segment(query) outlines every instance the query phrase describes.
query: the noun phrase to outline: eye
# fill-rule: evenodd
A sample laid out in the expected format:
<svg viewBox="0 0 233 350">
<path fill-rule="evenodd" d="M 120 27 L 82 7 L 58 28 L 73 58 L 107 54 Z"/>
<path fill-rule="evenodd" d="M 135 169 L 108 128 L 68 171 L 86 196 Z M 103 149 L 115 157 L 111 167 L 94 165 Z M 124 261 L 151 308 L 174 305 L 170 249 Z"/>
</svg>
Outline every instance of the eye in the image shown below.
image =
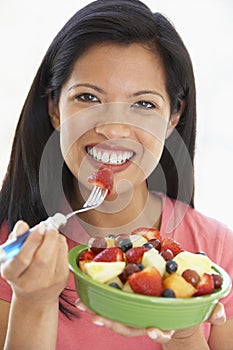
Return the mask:
<svg viewBox="0 0 233 350">
<path fill-rule="evenodd" d="M 134 106 L 141 108 L 147 109 L 151 109 L 156 108 L 156 105 L 153 103 L 148 101 L 142 100 L 144 101 L 139 101 L 134 104 Z"/>
<path fill-rule="evenodd" d="M 84 102 L 100 102 L 100 100 L 94 95 L 90 93 L 82 93 L 84 94 L 80 94 L 75 97 L 76 99 L 76 100 Z"/>
</svg>

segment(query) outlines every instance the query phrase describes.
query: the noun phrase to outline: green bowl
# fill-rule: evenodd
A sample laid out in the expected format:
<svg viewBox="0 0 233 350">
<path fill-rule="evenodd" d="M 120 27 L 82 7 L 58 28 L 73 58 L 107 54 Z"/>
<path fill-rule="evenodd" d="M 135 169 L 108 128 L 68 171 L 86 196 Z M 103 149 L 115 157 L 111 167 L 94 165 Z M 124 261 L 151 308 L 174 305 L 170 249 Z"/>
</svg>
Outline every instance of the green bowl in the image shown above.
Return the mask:
<svg viewBox="0 0 233 350">
<path fill-rule="evenodd" d="M 145 328 L 155 327 L 164 330 L 169 330 L 182 329 L 196 325 L 207 320 L 219 299 L 227 295 L 231 289 L 231 280 L 228 274 L 218 265 L 214 265 L 215 270 L 223 276 L 223 283 L 222 288 L 209 295 L 199 297 L 185 298 L 174 298 L 152 297 L 123 291 L 97 282 L 81 271 L 77 265 L 78 260 L 81 253 L 87 250 L 87 245 L 79 245 L 71 250 L 68 257 L 70 269 L 74 275 L 77 292 L 80 298 L 84 304 L 98 314 L 109 319 L 134 327 Z"/>
</svg>

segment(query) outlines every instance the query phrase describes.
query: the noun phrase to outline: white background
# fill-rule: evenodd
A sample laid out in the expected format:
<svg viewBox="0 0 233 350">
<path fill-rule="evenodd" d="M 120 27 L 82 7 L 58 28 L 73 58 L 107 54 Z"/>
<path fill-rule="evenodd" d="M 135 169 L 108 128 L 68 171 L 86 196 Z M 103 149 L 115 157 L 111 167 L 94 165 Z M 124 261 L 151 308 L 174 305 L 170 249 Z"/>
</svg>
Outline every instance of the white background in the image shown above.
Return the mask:
<svg viewBox="0 0 233 350">
<path fill-rule="evenodd" d="M 233 195 L 233 172 L 232 165 L 233 143 L 232 135 L 233 121 L 232 105 L 233 101 L 233 41 L 232 37 L 233 29 L 233 0 L 145 0 L 145 3 L 155 11 L 165 14 L 174 24 L 184 41 L 190 53 L 193 63 L 196 80 L 197 90 L 198 126 L 196 156 L 196 209 L 227 224 L 233 228 L 233 215 L 231 202 Z M 19 114 L 37 69 L 51 41 L 66 21 L 80 8 L 89 3 L 89 1 L 81 0 L 42 0 L 38 1 L 24 0 L 0 0 L 0 101 L 1 105 L 0 122 L 0 185 L 5 173 L 9 157 L 12 140 Z"/>
</svg>

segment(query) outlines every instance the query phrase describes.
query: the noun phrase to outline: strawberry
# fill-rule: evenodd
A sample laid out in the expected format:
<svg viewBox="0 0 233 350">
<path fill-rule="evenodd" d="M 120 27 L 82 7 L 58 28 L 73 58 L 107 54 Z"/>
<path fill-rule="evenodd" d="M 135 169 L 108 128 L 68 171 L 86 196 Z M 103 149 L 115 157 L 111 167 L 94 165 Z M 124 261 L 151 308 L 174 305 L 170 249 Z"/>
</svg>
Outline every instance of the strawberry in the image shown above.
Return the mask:
<svg viewBox="0 0 233 350">
<path fill-rule="evenodd" d="M 119 247 L 110 247 L 105 249 L 99 253 L 94 257 L 93 261 L 98 262 L 111 262 L 124 261 L 124 255 L 122 251 Z"/>
<path fill-rule="evenodd" d="M 162 236 L 160 232 L 154 228 L 153 227 L 149 228 L 143 227 L 141 227 L 134 230 L 133 230 L 131 234 L 135 234 L 140 235 L 146 238 L 148 241 L 152 239 L 158 239 L 156 240 L 162 241 Z"/>
<path fill-rule="evenodd" d="M 143 255 L 148 249 L 149 248 L 141 247 L 135 247 L 126 251 L 125 255 L 126 259 L 126 262 L 129 263 L 140 264 L 142 260 L 143 256 Z"/>
<path fill-rule="evenodd" d="M 134 273 L 128 277 L 128 281 L 131 288 L 135 293 L 152 296 L 161 296 L 163 290 L 162 281 L 162 277 L 159 272 L 155 267 L 150 266 L 139 272 Z"/>
<path fill-rule="evenodd" d="M 80 261 L 88 260 L 90 261 L 94 259 L 95 255 L 92 251 L 85 251 L 80 255 L 79 260 Z"/>
<path fill-rule="evenodd" d="M 170 249 L 172 252 L 174 256 L 175 256 L 181 252 L 185 251 L 184 250 L 180 244 L 180 243 L 171 238 L 166 237 L 162 242 L 161 251 L 164 251 Z"/>
<path fill-rule="evenodd" d="M 212 275 L 205 273 L 204 273 L 200 281 L 196 287 L 197 291 L 194 295 L 195 296 L 199 296 L 207 294 L 211 294 L 214 290 L 214 278 Z"/>
<path fill-rule="evenodd" d="M 92 174 L 88 177 L 88 182 L 100 187 L 103 189 L 107 189 L 108 191 L 108 193 L 109 195 L 113 187 L 113 173 L 111 169 L 106 167 L 102 167 L 96 172 Z"/>
<path fill-rule="evenodd" d="M 84 273 L 85 271 L 85 264 L 90 262 L 94 259 L 95 255 L 92 251 L 85 251 L 80 255 L 79 260 L 79 267 Z"/>
</svg>

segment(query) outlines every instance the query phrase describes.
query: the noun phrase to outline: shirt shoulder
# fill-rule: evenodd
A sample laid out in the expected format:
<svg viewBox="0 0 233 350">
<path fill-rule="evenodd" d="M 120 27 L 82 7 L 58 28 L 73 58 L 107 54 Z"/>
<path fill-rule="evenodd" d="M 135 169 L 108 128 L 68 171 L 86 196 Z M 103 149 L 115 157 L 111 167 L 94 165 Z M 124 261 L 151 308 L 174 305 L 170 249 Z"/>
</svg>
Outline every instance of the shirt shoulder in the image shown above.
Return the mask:
<svg viewBox="0 0 233 350">
<path fill-rule="evenodd" d="M 205 251 L 212 260 L 213 258 L 216 263 L 222 259 L 224 249 L 227 244 L 231 242 L 233 245 L 233 232 L 224 224 L 213 218 L 207 216 L 183 202 L 166 197 L 164 200 L 162 220 L 162 233 L 167 236 L 170 236 L 182 244 L 185 249 L 192 252 Z"/>
</svg>

